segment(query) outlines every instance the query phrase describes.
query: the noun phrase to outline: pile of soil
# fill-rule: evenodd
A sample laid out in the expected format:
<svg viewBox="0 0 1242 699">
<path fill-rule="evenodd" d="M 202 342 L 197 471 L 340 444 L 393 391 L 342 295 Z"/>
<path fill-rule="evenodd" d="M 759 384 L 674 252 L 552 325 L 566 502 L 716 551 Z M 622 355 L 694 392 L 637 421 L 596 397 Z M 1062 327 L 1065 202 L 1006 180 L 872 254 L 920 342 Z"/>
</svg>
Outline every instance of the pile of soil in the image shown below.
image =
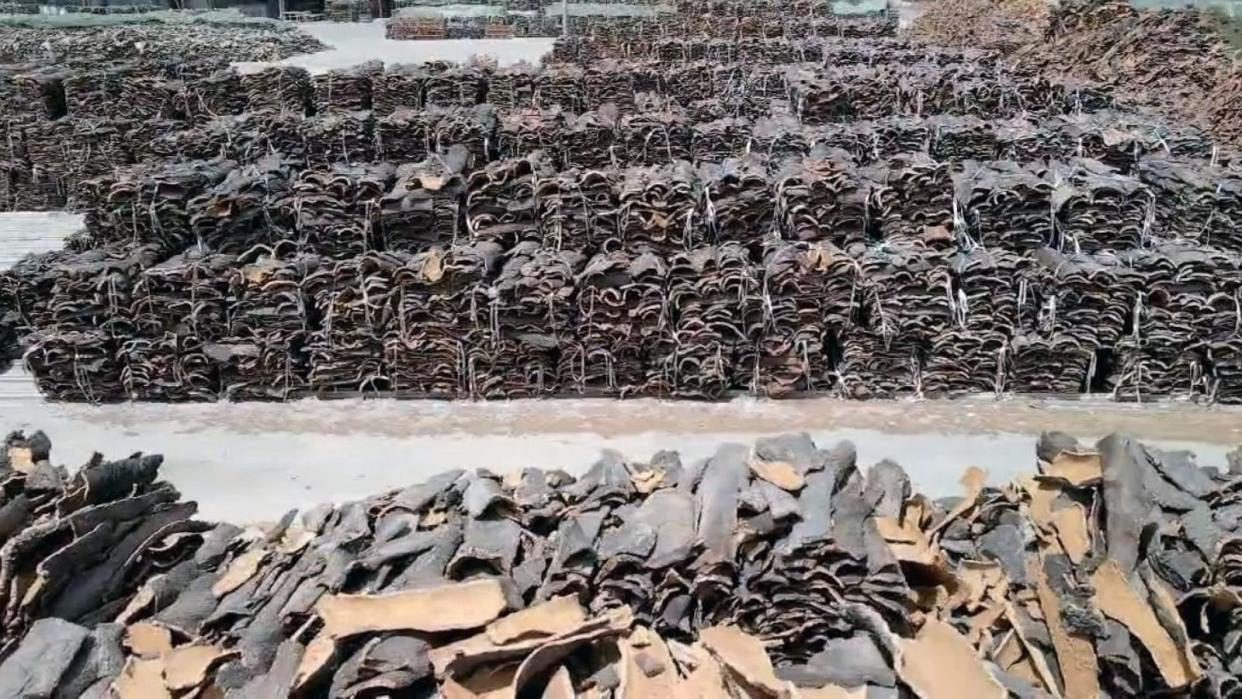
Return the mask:
<svg viewBox="0 0 1242 699">
<path fill-rule="evenodd" d="M 1242 111 L 1235 108 L 1242 93 L 1242 75 L 1223 20 L 1215 15 L 1194 10 L 1141 10 L 1115 0 L 1094 0 L 1066 4 L 1050 10 L 1045 3 L 1022 0 L 951 0 L 932 5 L 912 26 L 912 35 L 936 45 L 983 46 L 1008 52 L 1015 66 L 1051 76 L 1063 75 L 1105 83 L 1113 88 L 1118 98 L 1132 106 L 1152 108 L 1168 118 L 1205 128 L 1227 146 L 1242 144 Z"/>
<path fill-rule="evenodd" d="M 944 0 L 928 4 L 911 26 L 909 33 L 931 45 L 987 48 L 1002 51 L 1012 51 L 1042 39 L 1051 20 L 1052 7 L 1043 0 Z"/>
</svg>

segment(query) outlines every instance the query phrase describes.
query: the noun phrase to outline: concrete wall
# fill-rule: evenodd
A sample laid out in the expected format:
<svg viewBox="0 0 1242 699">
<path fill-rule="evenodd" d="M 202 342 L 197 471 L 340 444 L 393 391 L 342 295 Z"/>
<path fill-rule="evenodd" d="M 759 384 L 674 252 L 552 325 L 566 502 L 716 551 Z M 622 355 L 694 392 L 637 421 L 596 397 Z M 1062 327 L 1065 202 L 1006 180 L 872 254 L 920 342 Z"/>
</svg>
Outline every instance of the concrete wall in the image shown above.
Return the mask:
<svg viewBox="0 0 1242 699">
<path fill-rule="evenodd" d="M 269 3 L 252 0 L 174 0 L 179 1 L 179 5 L 186 9 L 235 9 L 248 16 L 265 17 L 275 17 L 276 13 L 274 9 L 269 12 Z M 270 3 L 273 8 L 277 5 Z"/>
</svg>

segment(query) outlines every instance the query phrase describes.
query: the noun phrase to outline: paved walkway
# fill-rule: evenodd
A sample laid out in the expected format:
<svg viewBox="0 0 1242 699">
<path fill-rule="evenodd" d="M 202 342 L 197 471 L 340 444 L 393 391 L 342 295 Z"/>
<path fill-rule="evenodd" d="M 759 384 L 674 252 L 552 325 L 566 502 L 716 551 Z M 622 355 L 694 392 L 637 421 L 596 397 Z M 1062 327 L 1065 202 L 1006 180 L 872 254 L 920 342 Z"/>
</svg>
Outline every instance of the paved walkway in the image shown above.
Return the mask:
<svg viewBox="0 0 1242 699">
<path fill-rule="evenodd" d="M 83 219 L 81 215 L 62 212 L 0 212 L 0 270 L 7 269 L 28 254 L 47 252 L 60 249 L 69 235 L 83 228 Z"/>
<path fill-rule="evenodd" d="M 486 467 L 501 472 L 532 466 L 582 472 L 604 448 L 614 448 L 631 458 L 646 459 L 659 449 L 679 449 L 686 460 L 708 456 L 719 443 L 793 431 L 807 431 L 822 445 L 853 439 L 864 466 L 889 457 L 906 466 L 920 491 L 936 497 L 957 494 L 962 469 L 973 464 L 988 470 L 991 482 L 1003 483 L 1033 468 L 1034 439 L 1042 429 L 1057 429 L 1092 438 L 1119 429 L 1166 447 L 1195 450 L 1203 463 L 1224 465 L 1224 453 L 1242 441 L 1242 411 L 1179 405 L 1150 406 L 1009 400 L 847 402 L 824 399 L 772 402 L 743 399 L 717 404 L 655 401 L 565 400 L 497 402 L 304 401 L 288 404 L 105 405 L 101 406 L 54 404 L 8 392 L 0 401 L 0 429 L 45 429 L 54 441 L 56 461 L 73 467 L 86 461 L 96 449 L 116 458 L 139 450 L 167 455 L 164 477 L 202 505 L 203 516 L 239 521 L 273 517 L 290 508 L 353 499 L 416 482 L 438 471 L 456 467 Z"/>
<path fill-rule="evenodd" d="M 542 56 L 551 51 L 554 38 L 517 38 L 513 39 L 414 41 L 410 40 L 394 41 L 385 38 L 385 19 L 367 23 L 348 23 L 320 22 L 300 24 L 300 29 L 314 36 L 332 48 L 328 51 L 296 56 L 283 60 L 280 64 L 300 66 L 314 73 L 336 68 L 350 67 L 371 60 L 382 60 L 388 64 L 419 63 L 434 60 L 465 62 L 473 55 L 484 54 L 495 57 L 499 64 L 506 65 L 524 61 L 537 64 Z M 261 69 L 266 63 L 238 63 L 238 68 L 244 71 Z"/>
</svg>

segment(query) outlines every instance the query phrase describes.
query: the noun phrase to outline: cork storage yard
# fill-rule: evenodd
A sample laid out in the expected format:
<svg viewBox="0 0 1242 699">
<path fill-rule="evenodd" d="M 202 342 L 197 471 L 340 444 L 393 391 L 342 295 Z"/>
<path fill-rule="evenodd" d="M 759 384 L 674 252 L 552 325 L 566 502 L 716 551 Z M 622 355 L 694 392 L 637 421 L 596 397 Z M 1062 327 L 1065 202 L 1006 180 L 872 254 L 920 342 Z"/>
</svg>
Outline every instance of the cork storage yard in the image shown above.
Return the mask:
<svg viewBox="0 0 1242 699">
<path fill-rule="evenodd" d="M 0 421 L 8 432 L 0 460 L 0 697 L 944 697 L 1242 697 L 1242 83 L 1233 24 L 1219 12 L 1142 10 L 1117 2 L 927 0 L 878 6 L 804 0 L 683 0 L 662 4 L 507 2 L 503 5 L 289 0 L 265 11 L 291 21 L 140 6 L 55 14 L 18 0 L 0 15 Z"/>
</svg>

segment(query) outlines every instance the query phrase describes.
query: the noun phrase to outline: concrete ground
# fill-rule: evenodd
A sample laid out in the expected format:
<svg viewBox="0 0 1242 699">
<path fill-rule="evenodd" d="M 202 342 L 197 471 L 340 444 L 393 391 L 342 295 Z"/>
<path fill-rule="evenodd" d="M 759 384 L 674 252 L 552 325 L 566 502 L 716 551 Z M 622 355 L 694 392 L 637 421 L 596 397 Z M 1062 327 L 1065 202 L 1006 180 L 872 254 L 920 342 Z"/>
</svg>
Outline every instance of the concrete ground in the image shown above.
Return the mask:
<svg viewBox="0 0 1242 699">
<path fill-rule="evenodd" d="M 1 212 L 0 217 L 0 270 L 6 270 L 26 255 L 41 253 L 61 249 L 67 237 L 83 228 L 83 219 L 82 215 L 63 212 Z"/>
<path fill-rule="evenodd" d="M 1128 406 L 1099 402 L 1004 400 L 850 402 L 820 399 L 779 402 L 744 399 L 715 404 L 645 400 L 562 400 L 479 403 L 368 400 L 329 402 L 310 400 L 287 404 L 112 405 L 104 406 L 53 404 L 12 394 L 0 399 L 0 428 L 46 431 L 53 440 L 55 461 L 72 466 L 84 463 L 95 449 L 116 458 L 139 450 L 166 454 L 163 476 L 201 504 L 202 516 L 240 522 L 278 517 L 281 512 L 326 501 L 341 502 L 417 482 L 438 471 L 456 467 L 484 467 L 501 472 L 532 466 L 582 472 L 605 447 L 642 461 L 661 449 L 677 449 L 686 460 L 707 456 L 723 441 L 749 442 L 760 436 L 807 430 L 821 446 L 846 438 L 855 442 L 863 466 L 890 457 L 905 466 L 920 490 L 936 497 L 958 493 L 958 477 L 969 464 L 985 468 L 994 484 L 1033 470 L 1034 441 L 1041 430 L 1056 429 L 1091 438 L 1116 430 L 1131 432 L 1160 447 L 1195 450 L 1202 463 L 1224 465 L 1224 453 L 1242 441 L 1242 410 L 1181 405 Z"/>
<path fill-rule="evenodd" d="M 300 66 L 314 73 L 336 68 L 343 68 L 378 59 L 388 64 L 419 63 L 434 60 L 464 62 L 477 53 L 494 56 L 500 65 L 506 65 L 523 61 L 537 63 L 543 55 L 551 51 L 554 39 L 548 38 L 525 38 L 482 40 L 394 41 L 385 38 L 385 19 L 367 23 L 314 22 L 297 25 L 300 29 L 314 36 L 332 48 L 328 51 L 297 56 L 282 60 L 280 64 Z M 256 70 L 268 64 L 254 63 L 238 63 L 239 70 Z"/>
</svg>

